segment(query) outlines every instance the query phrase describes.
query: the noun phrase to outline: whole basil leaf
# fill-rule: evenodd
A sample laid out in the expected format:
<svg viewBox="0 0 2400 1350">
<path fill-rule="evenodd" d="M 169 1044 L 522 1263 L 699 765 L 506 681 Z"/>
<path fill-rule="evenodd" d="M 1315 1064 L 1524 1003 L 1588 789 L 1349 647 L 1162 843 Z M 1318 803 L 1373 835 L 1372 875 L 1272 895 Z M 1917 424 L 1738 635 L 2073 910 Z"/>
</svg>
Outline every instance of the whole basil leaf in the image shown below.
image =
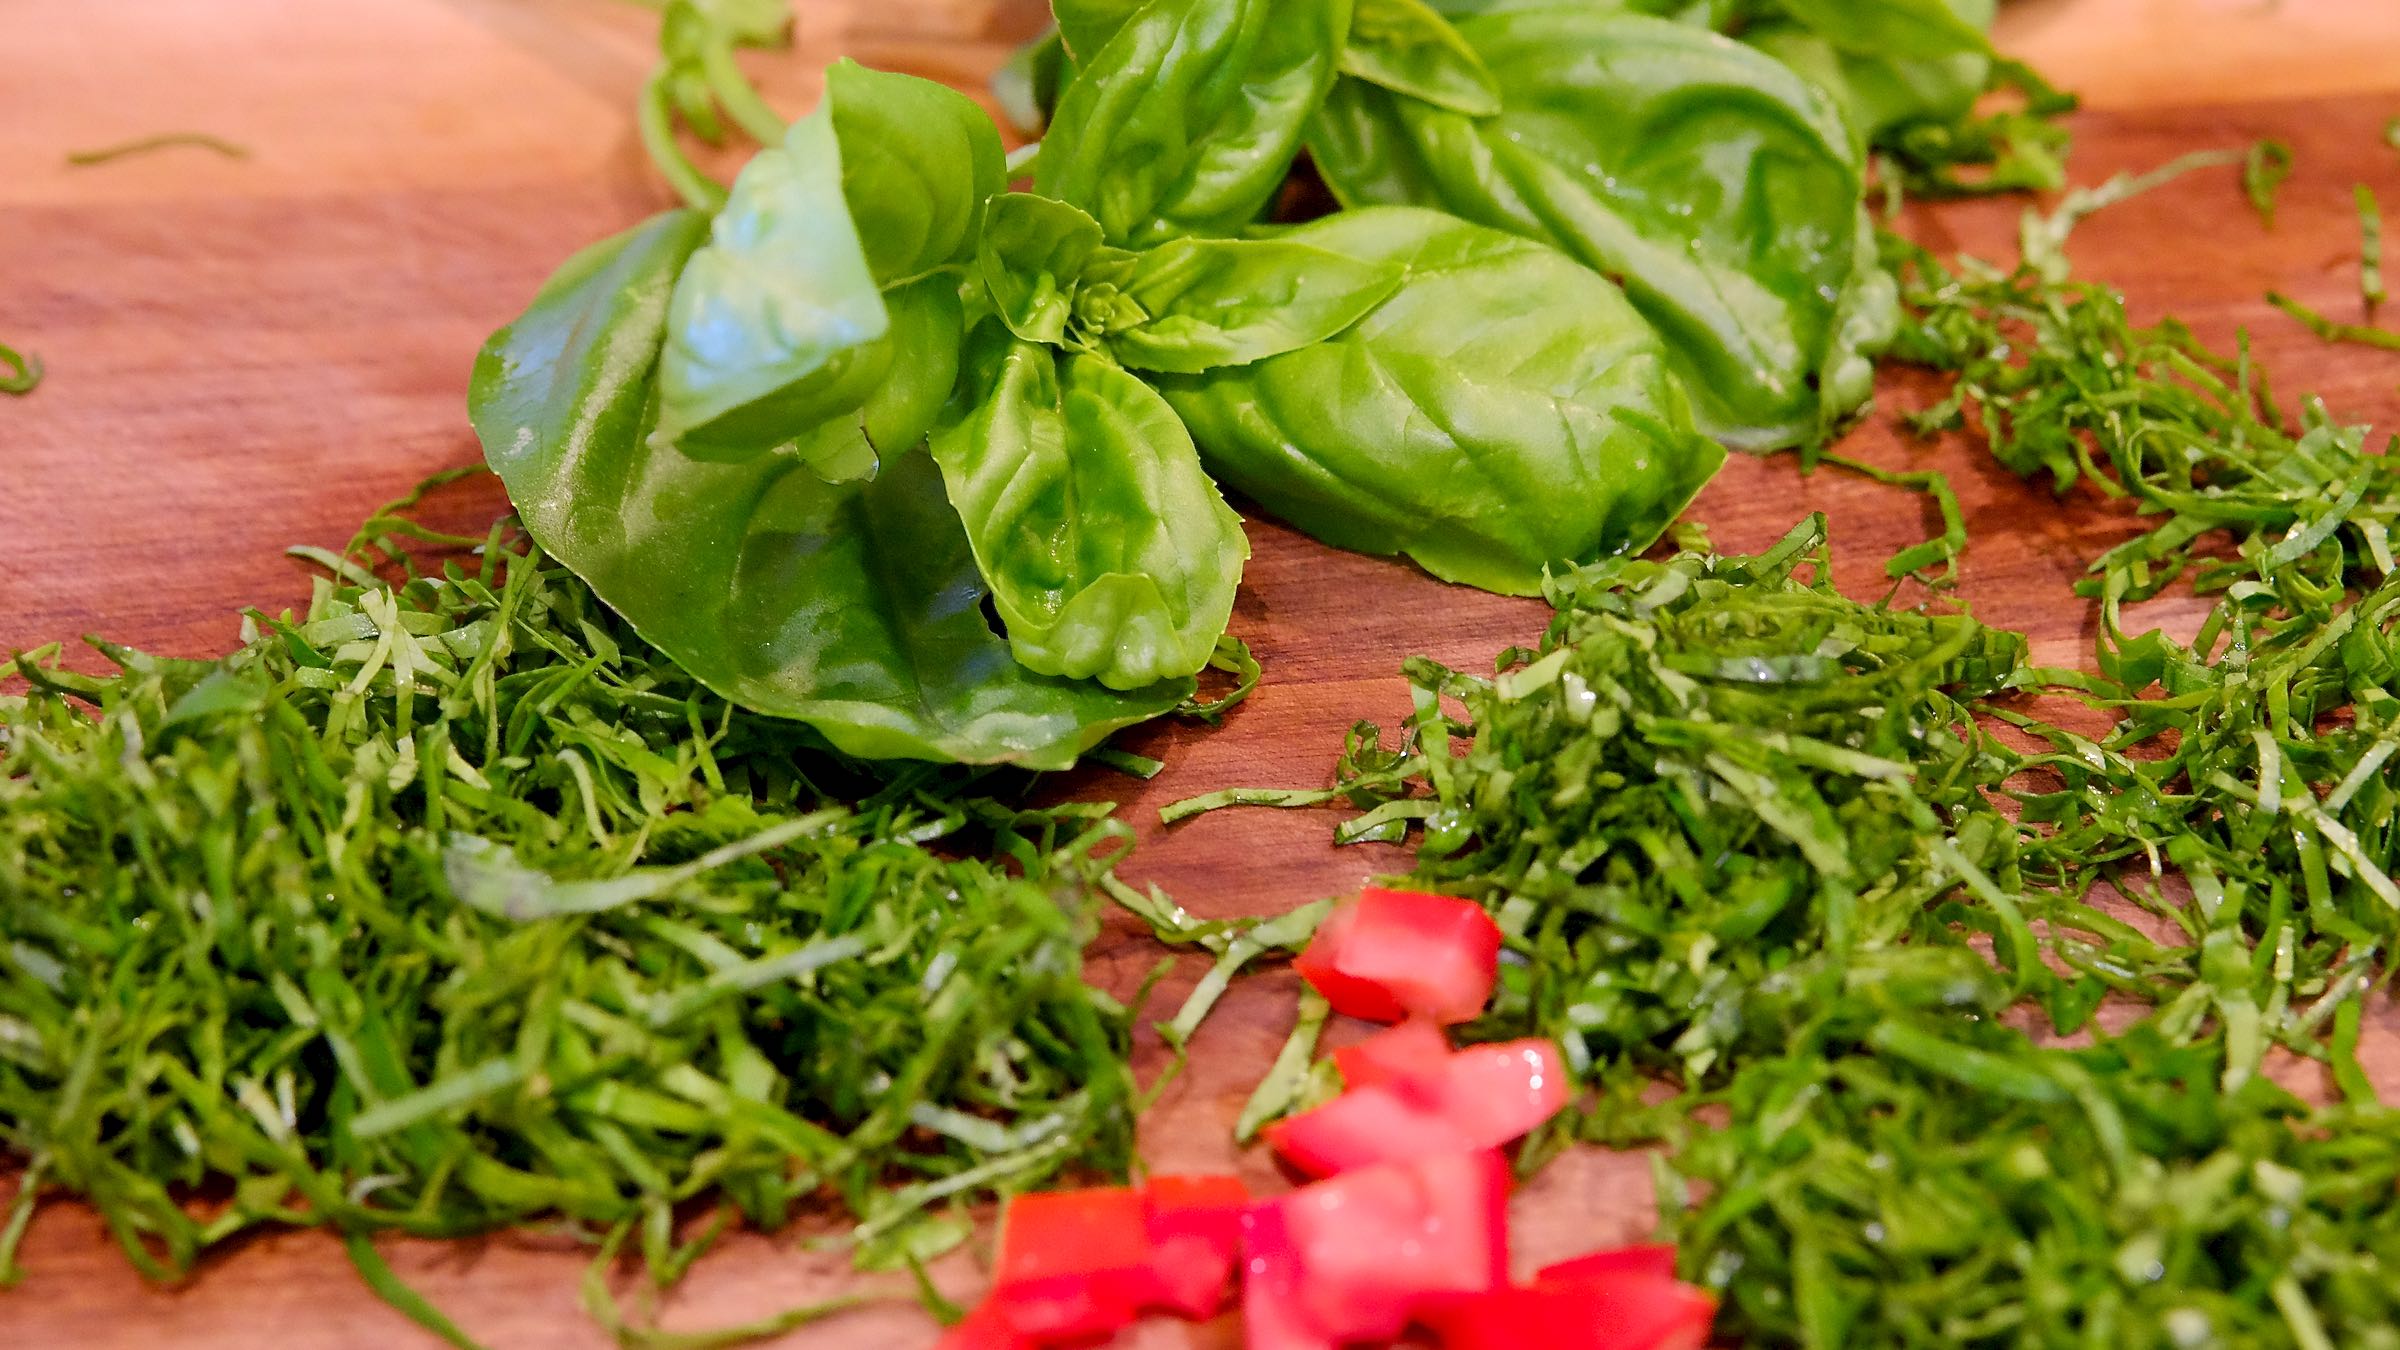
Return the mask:
<svg viewBox="0 0 2400 1350">
<path fill-rule="evenodd" d="M 1131 690 L 1194 674 L 1207 664 L 1225 628 L 1248 549 L 1240 523 L 1207 476 L 1183 424 L 1154 390 L 1104 359 L 1056 353 L 989 324 L 972 340 L 962 397 L 930 443 L 1019 662 L 1029 669 Z"/>
<path fill-rule="evenodd" d="M 1507 106 L 1496 118 L 1474 119 L 1350 79 L 1332 91 L 1312 132 L 1311 148 L 1328 183 L 1344 202 L 1424 204 L 1555 244 L 1617 282 L 1663 335 L 1706 430 L 1732 444 L 1759 451 L 1809 441 L 1827 430 L 1822 390 L 1830 372 L 1851 366 L 1859 354 L 1843 348 L 1842 310 L 1862 257 L 1862 170 L 1853 137 L 1827 95 L 1773 59 L 1723 37 L 1667 20 L 1591 7 L 1554 5 L 1459 17 L 1456 25 L 1500 83 Z"/>
<path fill-rule="evenodd" d="M 1134 369 L 1187 373 L 1262 359 L 1329 337 L 1355 323 L 1399 283 L 1399 270 L 1283 240 L 1175 239 L 1138 253 L 1106 246 L 1098 222 L 1071 205 L 1034 195 L 1009 193 L 992 200 L 979 263 L 1000 318 L 1020 339 L 1105 355 Z"/>
<path fill-rule="evenodd" d="M 1182 679 L 1127 693 L 1037 675 L 1020 667 L 980 612 L 985 586 L 929 456 L 894 455 L 872 482 L 829 483 L 786 454 L 703 459 L 649 436 L 674 281 L 708 233 L 705 216 L 675 211 L 575 255 L 544 287 L 525 314 L 490 338 L 479 356 L 468 400 L 475 427 L 527 530 L 651 642 L 708 687 L 745 706 L 807 723 L 851 755 L 1063 767 L 1115 729 L 1170 711 L 1194 686 Z"/>
<path fill-rule="evenodd" d="M 1697 432 L 1658 335 L 1607 281 L 1553 248 L 1430 210 L 1377 208 L 1340 213 L 1280 235 L 1285 240 L 1403 268 L 1403 283 L 1361 322 L 1332 339 L 1257 363 L 1158 381 L 1220 480 L 1284 519 L 1333 545 L 1373 553 L 1406 553 L 1439 577 L 1506 593 L 1537 593 L 1544 570 L 1647 547 L 1721 465 L 1725 450 Z"/>
<path fill-rule="evenodd" d="M 1182 234 L 1227 235 L 1254 222 L 1279 189 L 1299 146 L 1307 119 L 1328 88 L 1350 23 L 1351 0 L 1150 0 L 1093 53 L 1063 91 L 1035 172 L 1034 191 L 1081 207 L 1096 217 L 1111 244 L 1143 244 Z M 1069 46 L 1080 54 L 1075 28 L 1068 27 Z"/>
<path fill-rule="evenodd" d="M 1444 18 L 1422 0 L 1355 0 L 1351 30 L 1339 64 L 1343 73 L 1393 91 L 1472 116 L 1487 116 L 1502 110 L 1499 87 L 1472 48 Z"/>
<path fill-rule="evenodd" d="M 1003 186 L 1005 171 L 996 131 L 972 101 L 937 84 L 840 62 L 830 69 L 821 107 L 743 169 L 710 234 L 676 282 L 660 376 L 662 441 L 721 459 L 782 449 L 832 478 L 871 472 L 879 445 L 902 450 L 919 439 L 948 392 L 960 339 L 956 278 L 948 302 L 919 281 L 970 258 L 982 201 Z M 896 292 L 908 292 L 909 322 L 893 323 Z"/>
</svg>

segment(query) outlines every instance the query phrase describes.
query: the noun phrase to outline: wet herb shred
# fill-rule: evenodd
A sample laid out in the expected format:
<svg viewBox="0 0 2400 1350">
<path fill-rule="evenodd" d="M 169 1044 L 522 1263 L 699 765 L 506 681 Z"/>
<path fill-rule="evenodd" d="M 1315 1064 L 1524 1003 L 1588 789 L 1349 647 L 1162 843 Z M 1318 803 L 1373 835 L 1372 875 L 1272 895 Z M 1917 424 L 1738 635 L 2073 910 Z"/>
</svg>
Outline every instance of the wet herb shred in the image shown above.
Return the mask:
<svg viewBox="0 0 2400 1350">
<path fill-rule="evenodd" d="M 459 1235 L 544 1217 L 632 1234 L 662 1279 L 688 1265 L 676 1208 L 706 1196 L 762 1227 L 825 1195 L 856 1215 L 862 1253 L 933 1250 L 965 1233 L 948 1207 L 1043 1183 L 1070 1167 L 1121 1173 L 1131 1156 L 1128 1012 L 1080 976 L 1093 898 L 1127 832 L 1094 806 L 1021 813 L 949 769 L 864 780 L 795 724 L 733 710 L 649 649 L 569 574 L 508 534 L 458 541 L 386 515 L 345 555 L 307 551 L 334 570 L 299 617 L 250 616 L 243 648 L 221 661 L 172 660 L 102 645 L 116 673 L 86 677 L 37 651 L 16 662 L 31 690 L 0 703 L 0 1142 L 30 1162 L 0 1242 L 3 1270 L 41 1196 L 84 1196 L 145 1275 L 175 1278 L 211 1250 L 261 1225 L 323 1225 L 345 1233 L 364 1274 L 412 1315 L 432 1310 L 400 1289 L 367 1240 L 373 1234 Z M 472 554 L 422 572 L 406 558 L 426 541 Z"/>
</svg>

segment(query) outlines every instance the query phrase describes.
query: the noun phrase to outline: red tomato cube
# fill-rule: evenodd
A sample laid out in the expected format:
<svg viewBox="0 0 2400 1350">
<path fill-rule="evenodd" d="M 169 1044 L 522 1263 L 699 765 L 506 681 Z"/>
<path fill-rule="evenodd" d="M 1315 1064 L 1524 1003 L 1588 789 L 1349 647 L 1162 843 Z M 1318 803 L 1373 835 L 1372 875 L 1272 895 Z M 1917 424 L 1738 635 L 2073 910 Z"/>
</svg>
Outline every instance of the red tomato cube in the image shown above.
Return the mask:
<svg viewBox="0 0 2400 1350">
<path fill-rule="evenodd" d="M 1422 1305 L 1439 1295 L 1477 1293 L 1505 1284 L 1507 1165 L 1497 1153 L 1454 1154 L 1366 1168 L 1313 1184 L 1253 1208 L 1245 1218 L 1246 1272 L 1245 1310 L 1254 1328 L 1265 1326 L 1284 1344 L 1305 1345 L 1312 1334 L 1335 1342 L 1396 1336 Z"/>
<path fill-rule="evenodd" d="M 1332 911 L 1294 966 L 1341 1013 L 1391 1023 L 1415 1014 L 1445 1025 L 1473 1020 L 1485 1008 L 1495 980 L 1502 934 L 1478 904 L 1453 897 L 1369 887 L 1353 902 Z"/>
<path fill-rule="evenodd" d="M 1111 1187 L 1021 1194 L 1012 1200 L 1005 1213 L 990 1302 L 1000 1307 L 1015 1330 L 1039 1342 L 1103 1334 L 1129 1323 L 1152 1290 L 1151 1247 L 1143 1198 L 1131 1188 Z"/>
<path fill-rule="evenodd" d="M 1453 1053 L 1449 1041 L 1437 1023 L 1412 1018 L 1381 1031 L 1360 1042 L 1334 1050 L 1332 1056 L 1348 1087 L 1355 1089 L 1438 1071 Z"/>
</svg>

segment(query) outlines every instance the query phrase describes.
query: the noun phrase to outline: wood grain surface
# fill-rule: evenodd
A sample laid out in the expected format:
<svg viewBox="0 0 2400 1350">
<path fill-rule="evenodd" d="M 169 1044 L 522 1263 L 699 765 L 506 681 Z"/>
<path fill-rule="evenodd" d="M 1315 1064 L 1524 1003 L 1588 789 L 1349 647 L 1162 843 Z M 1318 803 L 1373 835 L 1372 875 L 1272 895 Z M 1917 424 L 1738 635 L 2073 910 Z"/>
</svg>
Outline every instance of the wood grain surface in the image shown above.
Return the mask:
<svg viewBox="0 0 2400 1350">
<path fill-rule="evenodd" d="M 234 640 L 236 607 L 297 604 L 307 583 L 283 545 L 340 542 L 358 517 L 430 471 L 477 458 L 462 402 L 473 350 L 570 250 L 659 206 L 628 115 L 651 53 L 651 16 L 604 0 L 4 0 L 0 43 L 0 339 L 40 353 L 51 373 L 34 397 L 0 401 L 0 650 L 93 632 L 179 655 L 214 654 Z M 2175 312 L 2217 344 L 2246 326 L 2286 391 L 2316 390 L 2350 419 L 2400 424 L 2400 356 L 2320 345 L 2262 303 L 2271 285 L 2345 316 L 2356 311 L 2353 182 L 2371 182 L 2400 207 L 2400 158 L 2380 137 L 2400 108 L 2400 4 L 2368 0 L 2014 0 L 2002 40 L 2088 95 L 2074 173 L 2084 183 L 2196 149 L 2279 135 L 2298 151 L 2277 229 L 2263 231 L 2224 171 L 2197 175 L 2095 218 L 2074 239 L 2080 270 L 2124 285 L 2140 318 Z M 1221 731 L 1162 725 L 1131 743 L 1171 766 L 1152 784 L 1093 774 L 1061 789 L 1122 800 L 1146 839 L 1126 871 L 1211 916 L 1281 910 L 1402 863 L 1393 848 L 1332 849 L 1327 813 L 1229 813 L 1161 832 L 1152 807 L 1230 783 L 1322 784 L 1349 723 L 1405 711 L 1398 661 L 1412 651 L 1471 666 L 1538 630 L 1540 606 L 1440 586 L 1403 565 L 1337 554 L 1254 518 L 1255 558 L 1233 623 L 1266 665 L 1267 684 Z M 0 1344 L 17 1347 L 413 1346 L 432 1342 L 365 1293 L 324 1235 L 268 1235 L 212 1260 L 186 1288 L 146 1287 L 83 1207 L 55 1202 L 33 1224 L 24 1285 L 0 1296 Z M 1878 417 L 1844 448 L 1881 465 L 1943 468 L 1959 485 L 1972 537 L 1962 590 L 1987 620 L 2030 630 L 2045 662 L 2084 661 L 2093 617 L 2068 589 L 2083 560 L 2134 527 L 2123 513 L 2084 495 L 2058 501 L 1990 467 L 1971 444 L 1919 445 Z M 754 63 L 769 96 L 790 112 L 808 107 L 823 63 L 840 54 L 970 87 L 1042 19 L 1031 0 L 802 0 L 798 48 Z M 490 1345 L 551 1350 L 602 1344 L 575 1300 L 584 1253 L 567 1237 L 525 1230 L 464 1243 L 389 1242 L 393 1265 Z M 1833 473 L 1803 479 L 1789 459 L 1732 463 L 1693 511 L 1728 548 L 1763 546 L 1811 508 L 1832 516 L 1839 583 L 1858 595 L 1881 590 L 1880 560 L 1929 527 L 1918 498 Z M 1231 1117 L 1290 1024 L 1293 982 L 1274 973 L 1237 987 L 1142 1130 L 1146 1156 L 1158 1167 L 1273 1169 L 1229 1144 Z M 755 1316 L 843 1285 L 843 1257 L 809 1241 L 823 1231 L 735 1237 L 666 1302 L 667 1324 L 692 1328 Z M 1531 1264 L 1645 1230 L 1651 1198 L 1642 1160 L 1582 1153 L 1553 1166 L 1519 1196 L 1520 1258 Z M 862 1311 L 788 1337 L 785 1345 L 899 1350 L 931 1343 L 932 1322 L 906 1305 Z M 1930 245 L 2008 257 L 2017 204 L 1919 210 L 1907 224 Z M 204 129 L 250 146 L 246 161 L 185 147 L 87 169 L 66 167 L 64 152 L 170 129 Z M 1127 989 L 1161 953 L 1128 923 L 1114 923 L 1091 953 L 1096 977 Z M 2400 1088 L 2400 1029 L 2382 1008 L 2361 1051 L 2378 1082 Z M 1127 1346 L 1233 1346 L 1237 1330 L 1139 1327 Z M 435 509 L 461 525 L 503 509 L 489 488 L 451 492 Z M 937 1267 L 944 1288 L 970 1295 L 980 1279 L 973 1252 Z M 1898 376 L 1881 391 L 1887 409 L 1926 399 L 1927 385 Z M 2164 600 L 2161 621 L 2190 623 L 2192 603 Z"/>
</svg>

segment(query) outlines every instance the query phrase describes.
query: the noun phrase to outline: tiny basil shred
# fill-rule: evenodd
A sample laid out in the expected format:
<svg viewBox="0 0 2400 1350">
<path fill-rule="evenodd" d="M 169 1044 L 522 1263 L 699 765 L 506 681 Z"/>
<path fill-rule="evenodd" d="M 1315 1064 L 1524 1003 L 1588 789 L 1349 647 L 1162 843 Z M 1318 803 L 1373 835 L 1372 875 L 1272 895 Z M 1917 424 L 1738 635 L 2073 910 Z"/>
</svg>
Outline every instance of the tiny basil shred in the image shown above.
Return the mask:
<svg viewBox="0 0 2400 1350">
<path fill-rule="evenodd" d="M 561 567 L 497 528 L 467 560 L 420 572 L 402 548 L 430 533 L 388 515 L 372 525 L 299 617 L 251 615 L 243 648 L 219 661 L 174 660 L 103 646 L 117 673 L 85 677 L 36 652 L 15 663 L 31 690 L 0 704 L 0 1143 L 30 1162 L 0 1244 L 3 1271 L 39 1197 L 58 1189 L 85 1196 L 145 1275 L 182 1277 L 208 1252 L 263 1224 L 446 1237 L 550 1217 L 636 1231 L 655 1273 L 681 1269 L 675 1207 L 705 1196 L 764 1226 L 823 1196 L 849 1210 L 867 1264 L 963 1237 L 951 1206 L 1038 1184 L 1070 1166 L 1121 1173 L 1132 1143 L 1127 1011 L 1080 976 L 1098 885 L 1126 832 L 1095 805 L 1020 813 L 930 765 L 877 785 L 795 723 L 736 711 L 644 645 Z M 366 564 L 407 569 L 387 585 Z"/>
</svg>

